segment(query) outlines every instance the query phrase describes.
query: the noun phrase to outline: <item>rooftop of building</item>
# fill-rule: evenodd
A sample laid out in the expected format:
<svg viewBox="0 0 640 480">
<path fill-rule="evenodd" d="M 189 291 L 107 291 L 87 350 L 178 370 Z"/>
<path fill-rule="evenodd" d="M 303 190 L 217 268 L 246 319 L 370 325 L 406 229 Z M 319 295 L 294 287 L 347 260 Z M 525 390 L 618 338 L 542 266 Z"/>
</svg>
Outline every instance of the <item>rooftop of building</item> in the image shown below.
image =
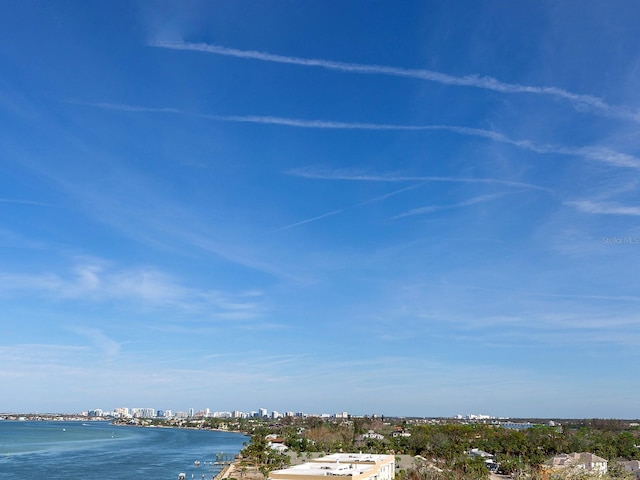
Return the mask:
<svg viewBox="0 0 640 480">
<path fill-rule="evenodd" d="M 270 476 L 275 477 L 280 475 L 321 476 L 354 476 L 361 475 L 369 471 L 373 471 L 375 467 L 368 465 L 361 465 L 353 463 L 324 463 L 308 462 L 285 469 L 272 471 Z"/>
<path fill-rule="evenodd" d="M 316 462 L 330 462 L 353 463 L 379 463 L 394 460 L 394 455 L 392 455 L 364 453 L 333 453 L 313 460 Z"/>
</svg>

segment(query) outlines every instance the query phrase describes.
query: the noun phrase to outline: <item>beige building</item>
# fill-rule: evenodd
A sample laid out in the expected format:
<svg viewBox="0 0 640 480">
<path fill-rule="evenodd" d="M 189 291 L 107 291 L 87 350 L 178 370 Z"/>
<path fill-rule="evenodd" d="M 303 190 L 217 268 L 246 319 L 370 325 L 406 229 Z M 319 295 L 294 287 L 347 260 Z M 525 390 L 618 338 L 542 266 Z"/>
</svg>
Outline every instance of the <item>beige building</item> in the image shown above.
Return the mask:
<svg viewBox="0 0 640 480">
<path fill-rule="evenodd" d="M 608 464 L 607 460 L 589 452 L 565 454 L 556 456 L 545 462 L 544 466 L 547 470 L 554 471 L 565 471 L 569 474 L 573 472 L 578 473 L 584 472 L 596 476 L 600 476 L 606 474 L 608 470 Z"/>
<path fill-rule="evenodd" d="M 337 453 L 314 459 L 306 463 L 285 469 L 272 471 L 269 475 L 269 480 L 318 480 L 318 477 L 331 477 L 335 478 L 348 476 L 353 480 L 392 480 L 395 475 L 395 457 L 391 455 L 382 455 L 351 453 Z M 326 478 L 323 480 L 331 480 Z"/>
</svg>

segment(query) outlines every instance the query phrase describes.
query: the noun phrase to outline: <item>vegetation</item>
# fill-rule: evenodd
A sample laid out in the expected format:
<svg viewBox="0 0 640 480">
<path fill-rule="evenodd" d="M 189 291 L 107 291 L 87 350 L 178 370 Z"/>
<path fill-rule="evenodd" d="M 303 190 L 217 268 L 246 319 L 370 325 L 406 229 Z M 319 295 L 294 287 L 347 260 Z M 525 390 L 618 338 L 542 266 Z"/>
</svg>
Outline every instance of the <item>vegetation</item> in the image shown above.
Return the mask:
<svg viewBox="0 0 640 480">
<path fill-rule="evenodd" d="M 266 436 L 269 431 L 265 429 L 259 429 L 252 435 L 250 443 L 241 451 L 242 461 L 242 467 L 245 468 L 250 466 L 258 469 L 266 479 L 272 470 L 284 468 L 290 464 L 290 459 L 288 455 L 278 452 L 269 446 Z"/>
<path fill-rule="evenodd" d="M 242 452 L 244 466 L 258 469 L 266 477 L 270 471 L 288 465 L 290 457 L 274 450 L 268 446 L 267 434 L 274 434 L 281 438 L 293 456 L 303 457 L 315 452 L 355 451 L 401 455 L 420 456 L 424 460 L 399 473 L 400 480 L 479 480 L 488 477 L 489 472 L 482 458 L 469 456 L 469 451 L 474 448 L 493 454 L 500 467 L 500 473 L 509 474 L 515 479 L 538 478 L 541 474 L 541 465 L 552 456 L 572 452 L 590 452 L 608 460 L 610 467 L 609 478 L 623 479 L 627 476 L 617 460 L 640 460 L 640 428 L 637 423 L 617 420 L 563 420 L 556 425 L 537 425 L 521 430 L 504 428 L 498 424 L 464 422 L 440 419 L 427 420 L 387 419 L 364 417 L 341 419 L 326 419 L 317 417 L 301 418 L 288 418 L 275 420 L 261 419 L 196 419 L 181 420 L 179 426 L 195 428 L 212 428 L 241 431 L 252 435 L 251 441 Z M 545 476 L 548 480 L 557 480 L 553 474 Z M 572 480 L 581 480 L 574 475 Z"/>
</svg>

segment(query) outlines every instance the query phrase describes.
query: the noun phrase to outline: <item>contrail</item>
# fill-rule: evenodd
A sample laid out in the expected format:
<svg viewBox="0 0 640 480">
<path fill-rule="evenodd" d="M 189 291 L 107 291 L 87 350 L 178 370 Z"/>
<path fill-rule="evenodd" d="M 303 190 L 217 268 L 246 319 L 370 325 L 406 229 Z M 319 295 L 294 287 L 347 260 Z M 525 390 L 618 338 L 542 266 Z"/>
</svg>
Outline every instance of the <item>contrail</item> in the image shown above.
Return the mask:
<svg viewBox="0 0 640 480">
<path fill-rule="evenodd" d="M 321 120 L 309 120 L 271 116 L 243 115 L 218 115 L 191 113 L 173 108 L 162 108 L 120 104 L 102 103 L 77 103 L 85 106 L 136 113 L 152 113 L 190 115 L 200 118 L 223 122 L 252 123 L 257 124 L 276 125 L 299 128 L 350 130 L 409 131 L 448 131 L 462 135 L 479 137 L 514 146 L 521 149 L 543 154 L 558 154 L 582 157 L 621 167 L 640 169 L 640 158 L 635 156 L 619 152 L 603 146 L 592 146 L 576 147 L 547 144 L 538 144 L 528 140 L 515 140 L 497 131 L 476 128 L 451 125 L 425 125 L 383 124 L 360 122 L 345 122 Z"/>
<path fill-rule="evenodd" d="M 242 50 L 213 44 L 158 41 L 149 44 L 149 46 L 176 50 L 195 51 L 239 58 L 328 69 L 343 72 L 413 78 L 447 85 L 473 87 L 503 93 L 524 93 L 542 95 L 564 99 L 572 103 L 575 108 L 581 111 L 587 108 L 605 115 L 640 122 L 640 112 L 621 106 L 610 105 L 600 98 L 590 95 L 574 93 L 557 87 L 544 87 L 518 84 L 503 82 L 493 77 L 476 75 L 456 76 L 425 69 L 415 69 L 373 64 L 362 64 L 282 55 L 252 50 Z"/>
<path fill-rule="evenodd" d="M 616 215 L 633 216 L 640 216 L 640 207 L 598 202 L 586 200 L 576 201 L 565 202 L 566 204 L 574 207 L 584 212 L 594 214 Z"/>
<path fill-rule="evenodd" d="M 543 154 L 558 154 L 583 157 L 621 167 L 640 169 L 640 158 L 623 153 L 601 146 L 571 147 L 549 144 L 539 144 L 526 140 L 514 140 L 499 132 L 483 129 L 446 125 L 418 125 L 384 124 L 339 122 L 320 120 L 307 120 L 268 116 L 223 116 L 202 114 L 201 117 L 219 121 L 279 125 L 300 128 L 333 129 L 408 131 L 448 131 L 462 135 L 480 137 L 514 146 L 521 149 Z"/>
<path fill-rule="evenodd" d="M 407 189 L 414 188 L 427 182 L 460 183 L 498 184 L 513 187 L 518 187 L 553 192 L 551 189 L 537 185 L 521 182 L 491 178 L 473 177 L 418 176 L 413 176 L 389 174 L 371 174 L 356 172 L 351 172 L 342 170 L 332 171 L 321 170 L 306 168 L 297 168 L 284 172 L 290 175 L 313 179 L 330 180 L 364 181 L 375 182 L 387 182 L 391 183 L 400 182 L 422 182 L 418 185 L 416 185 L 385 195 L 387 196 L 401 192 Z"/>
<path fill-rule="evenodd" d="M 514 192 L 502 192 L 500 193 L 481 195 L 454 204 L 444 205 L 431 205 L 423 207 L 418 207 L 392 217 L 392 220 L 398 219 L 410 216 L 427 214 L 443 210 L 448 210 L 462 207 L 469 206 L 494 200 L 508 194 L 512 193 Z"/>
</svg>

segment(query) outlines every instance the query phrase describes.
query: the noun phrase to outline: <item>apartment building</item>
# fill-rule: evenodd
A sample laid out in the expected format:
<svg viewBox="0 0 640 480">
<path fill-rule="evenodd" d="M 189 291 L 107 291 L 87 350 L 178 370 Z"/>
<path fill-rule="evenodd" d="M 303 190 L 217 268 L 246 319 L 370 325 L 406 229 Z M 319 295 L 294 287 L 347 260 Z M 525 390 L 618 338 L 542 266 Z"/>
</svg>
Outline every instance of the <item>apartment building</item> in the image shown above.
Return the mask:
<svg viewBox="0 0 640 480">
<path fill-rule="evenodd" d="M 395 476 L 395 457 L 391 455 L 384 455 L 353 453 L 337 453 L 314 459 L 306 463 L 281 470 L 272 471 L 269 475 L 269 480 L 318 480 L 318 477 L 330 477 L 334 478 L 348 476 L 353 480 L 392 480 Z M 326 478 L 322 480 L 331 480 Z"/>
</svg>

